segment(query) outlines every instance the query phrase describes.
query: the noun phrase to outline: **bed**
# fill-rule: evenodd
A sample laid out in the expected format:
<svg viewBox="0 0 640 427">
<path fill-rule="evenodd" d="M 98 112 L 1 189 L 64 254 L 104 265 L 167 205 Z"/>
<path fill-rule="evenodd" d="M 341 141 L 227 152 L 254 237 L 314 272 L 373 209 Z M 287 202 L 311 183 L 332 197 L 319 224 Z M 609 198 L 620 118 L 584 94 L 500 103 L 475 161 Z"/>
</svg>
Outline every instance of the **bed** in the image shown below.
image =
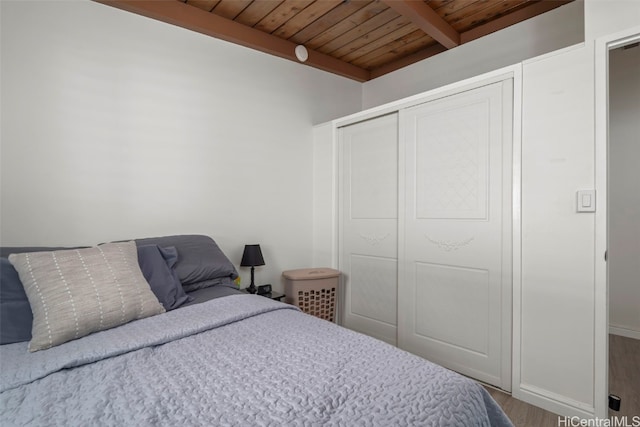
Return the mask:
<svg viewBox="0 0 640 427">
<path fill-rule="evenodd" d="M 146 293 L 136 291 L 134 304 L 138 313 L 147 310 L 151 314 L 51 345 L 50 336 L 42 349 L 37 349 L 41 314 L 32 293 L 33 281 L 25 273 L 24 264 L 30 264 L 32 277 L 38 275 L 34 265 L 57 252 L 55 270 L 65 270 L 64 254 L 91 253 L 97 248 L 62 250 L 58 248 L 2 248 L 2 344 L 0 348 L 0 423 L 4 426 L 40 425 L 187 426 L 263 426 L 511 426 L 510 421 L 484 388 L 476 382 L 382 342 L 301 312 L 296 307 L 260 296 L 243 293 L 234 288 L 235 267 L 207 236 L 171 236 L 112 245 L 134 251 L 146 246 L 169 249 L 163 274 L 181 285 L 180 292 L 167 298 L 172 301 L 182 300 L 177 308 L 166 308 L 163 295 L 141 307 Z M 19 299 L 7 289 L 16 273 L 22 282 L 33 311 L 31 339 L 16 342 L 20 337 L 9 338 L 7 315 L 16 316 Z M 91 273 L 92 292 L 99 288 L 93 284 L 97 277 L 88 254 L 80 271 Z M 72 320 L 78 334 L 85 322 L 78 303 Z M 141 262 L 139 266 L 124 266 L 142 274 L 152 291 L 154 278 L 149 279 Z M 75 292 L 69 272 L 65 293 Z M 50 323 L 54 323 L 53 307 L 48 313 Z M 102 304 L 103 321 L 109 314 Z M 48 298 L 42 289 L 40 299 Z"/>
</svg>

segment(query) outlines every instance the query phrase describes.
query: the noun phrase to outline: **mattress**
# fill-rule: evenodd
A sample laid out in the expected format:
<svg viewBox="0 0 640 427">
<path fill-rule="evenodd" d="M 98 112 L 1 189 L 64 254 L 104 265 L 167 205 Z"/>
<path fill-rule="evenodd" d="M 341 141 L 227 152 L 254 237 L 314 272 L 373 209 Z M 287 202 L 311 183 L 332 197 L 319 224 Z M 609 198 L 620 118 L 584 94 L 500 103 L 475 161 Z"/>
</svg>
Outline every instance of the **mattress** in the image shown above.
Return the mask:
<svg viewBox="0 0 640 427">
<path fill-rule="evenodd" d="M 83 337 L 44 351 L 28 353 L 25 342 L 0 346 L 0 420 L 3 426 L 43 425 L 168 426 L 270 426 L 511 426 L 510 422 L 484 388 L 476 382 L 385 343 L 300 312 L 296 307 L 255 295 L 237 294 L 213 299 Z"/>
</svg>

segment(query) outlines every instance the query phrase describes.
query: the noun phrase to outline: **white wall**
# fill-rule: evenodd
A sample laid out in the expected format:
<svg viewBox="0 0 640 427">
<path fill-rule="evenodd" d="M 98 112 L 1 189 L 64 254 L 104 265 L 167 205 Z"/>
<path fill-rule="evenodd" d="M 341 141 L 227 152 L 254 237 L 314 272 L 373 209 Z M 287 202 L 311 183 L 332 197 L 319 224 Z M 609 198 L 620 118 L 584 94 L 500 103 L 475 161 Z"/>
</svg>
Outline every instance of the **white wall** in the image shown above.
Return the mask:
<svg viewBox="0 0 640 427">
<path fill-rule="evenodd" d="M 337 211 L 337 204 L 335 158 L 335 148 L 332 143 L 334 128 L 330 122 L 314 127 L 313 132 L 314 137 L 313 188 L 313 265 L 318 266 L 337 268 L 335 254 L 337 231 L 334 227 L 333 213 Z"/>
<path fill-rule="evenodd" d="M 518 24 L 455 48 L 394 72 L 365 83 L 363 87 L 363 108 L 368 108 L 413 95 L 520 62 L 555 50 L 582 42 L 584 38 L 584 4 L 582 0 L 578 0 Z"/>
<path fill-rule="evenodd" d="M 593 119 L 593 55 L 587 47 L 580 47 L 527 62 L 523 65 L 522 148 L 522 242 L 520 309 L 515 313 L 519 336 L 515 341 L 520 353 L 514 364 L 514 396 L 568 415 L 567 409 L 554 404 L 553 399 L 584 414 L 592 413 L 594 406 L 594 279 L 593 275 L 594 213 L 576 213 L 576 190 L 594 188 L 594 145 L 593 126 L 588 125 Z"/>
<path fill-rule="evenodd" d="M 640 155 L 640 47 L 626 49 L 620 48 L 610 51 L 609 74 L 609 116 L 610 120 L 609 165 L 609 262 L 609 304 L 610 328 L 613 333 L 640 339 L 640 192 L 638 188 L 640 177 L 638 166 Z"/>
<path fill-rule="evenodd" d="M 1 2 L 1 172 L 0 245 L 73 245 L 148 236 L 201 232 L 214 237 L 233 262 L 239 264 L 244 243 L 261 243 L 267 266 L 256 269 L 257 281 L 279 286 L 281 270 L 309 266 L 312 261 L 312 124 L 357 111 L 361 101 L 361 85 L 350 80 L 89 1 Z M 243 282 L 247 284 L 248 270 L 242 268 Z"/>
<path fill-rule="evenodd" d="M 587 0 L 584 7 L 585 19 L 585 40 L 594 40 L 600 37 L 621 31 L 625 29 L 640 25 L 640 1 L 636 0 Z"/>
</svg>

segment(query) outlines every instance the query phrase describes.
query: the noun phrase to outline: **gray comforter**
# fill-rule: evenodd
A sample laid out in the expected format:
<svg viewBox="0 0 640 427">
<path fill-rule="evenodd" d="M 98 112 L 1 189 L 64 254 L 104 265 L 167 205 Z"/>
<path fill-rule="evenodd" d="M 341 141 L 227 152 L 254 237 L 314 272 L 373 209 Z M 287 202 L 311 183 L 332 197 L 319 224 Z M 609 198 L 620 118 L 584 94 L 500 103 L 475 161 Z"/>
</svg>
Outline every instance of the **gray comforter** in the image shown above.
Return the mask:
<svg viewBox="0 0 640 427">
<path fill-rule="evenodd" d="M 260 426 L 267 425 L 316 426 L 333 425 L 358 426 L 509 426 L 510 422 L 484 389 L 475 382 L 389 345 L 302 313 L 291 306 L 253 295 L 235 295 L 176 310 L 82 338 L 45 351 L 28 354 L 26 342 L 0 346 L 0 424 L 4 426 L 43 425 L 84 426 L 103 425 L 126 426 Z"/>
</svg>

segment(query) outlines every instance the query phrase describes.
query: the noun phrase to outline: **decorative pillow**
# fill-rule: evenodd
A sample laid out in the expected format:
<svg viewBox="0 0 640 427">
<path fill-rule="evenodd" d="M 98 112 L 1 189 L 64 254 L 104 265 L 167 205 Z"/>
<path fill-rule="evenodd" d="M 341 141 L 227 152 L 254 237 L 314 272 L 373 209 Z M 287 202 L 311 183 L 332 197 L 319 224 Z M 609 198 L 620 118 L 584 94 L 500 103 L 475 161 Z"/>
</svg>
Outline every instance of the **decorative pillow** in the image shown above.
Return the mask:
<svg viewBox="0 0 640 427">
<path fill-rule="evenodd" d="M 42 350 L 102 330 L 108 329 L 138 319 L 165 312 L 144 278 L 138 264 L 135 242 L 120 243 L 111 243 L 92 248 L 49 252 L 10 254 L 9 259 L 17 271 L 24 286 L 33 314 L 32 338 L 29 344 L 29 351 Z"/>
<path fill-rule="evenodd" d="M 31 339 L 31 334 L 33 319 L 30 305 L 23 286 L 18 274 L 7 258 L 11 253 L 39 252 L 60 250 L 79 249 L 84 247 L 0 247 L 0 260 L 1 264 L 0 269 L 0 345 L 28 341 Z"/>
<path fill-rule="evenodd" d="M 162 248 L 156 245 L 145 245 L 137 247 L 139 265 L 144 276 L 150 286 L 152 291 L 167 311 L 177 308 L 192 299 L 185 292 L 173 267 L 177 261 L 178 257 L 175 247 Z"/>
<path fill-rule="evenodd" d="M 28 299 L 18 274 L 7 258 L 0 258 L 0 345 L 31 340 L 31 333 L 33 317 Z"/>
<path fill-rule="evenodd" d="M 229 277 L 232 281 L 239 276 L 234 266 L 221 250 L 212 238 L 202 235 L 179 235 L 173 236 L 139 239 L 135 240 L 138 246 L 153 244 L 161 247 L 174 246 L 178 252 L 178 260 L 175 266 L 175 270 L 184 288 L 188 292 L 193 289 L 190 285 L 225 277 Z"/>
</svg>

